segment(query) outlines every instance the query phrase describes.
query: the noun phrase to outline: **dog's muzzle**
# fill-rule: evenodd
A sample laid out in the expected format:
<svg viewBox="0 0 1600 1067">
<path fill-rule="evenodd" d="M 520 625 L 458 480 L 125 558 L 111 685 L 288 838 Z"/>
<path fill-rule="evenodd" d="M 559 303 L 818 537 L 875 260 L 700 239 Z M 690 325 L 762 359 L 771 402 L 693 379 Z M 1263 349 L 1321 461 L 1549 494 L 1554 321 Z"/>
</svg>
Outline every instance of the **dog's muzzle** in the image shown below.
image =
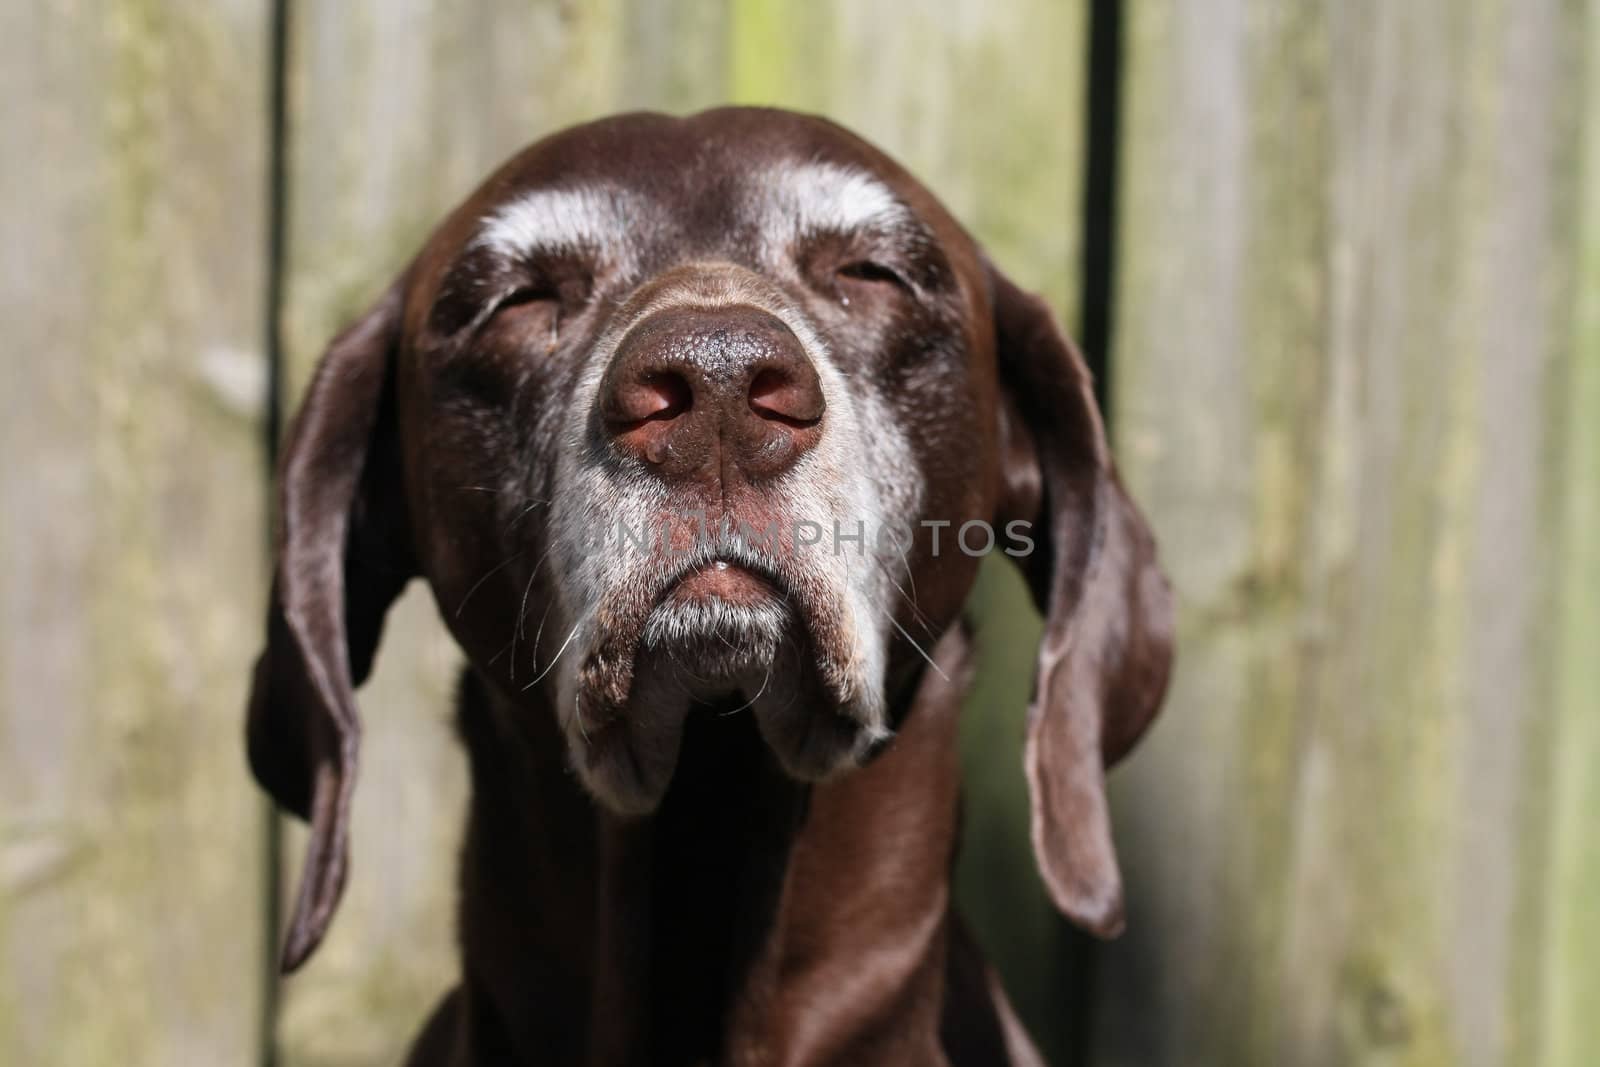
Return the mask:
<svg viewBox="0 0 1600 1067">
<path fill-rule="evenodd" d="M 674 271 L 640 290 L 602 341 L 569 423 L 589 447 L 567 454 L 561 491 L 583 527 L 643 529 L 643 553 L 614 540 L 602 555 L 574 552 L 578 539 L 570 530 L 562 543 L 569 562 L 562 582 L 579 656 L 564 675 L 557 703 L 576 767 L 595 793 L 619 811 L 650 811 L 670 783 L 687 715 L 695 706 L 749 712 L 782 765 L 794 777 L 817 781 L 859 761 L 886 734 L 881 697 L 885 643 L 874 615 L 887 600 L 882 559 L 804 542 L 805 534 L 882 517 L 882 492 L 870 471 L 872 452 L 857 401 L 811 325 L 766 278 L 720 263 Z"/>
</svg>

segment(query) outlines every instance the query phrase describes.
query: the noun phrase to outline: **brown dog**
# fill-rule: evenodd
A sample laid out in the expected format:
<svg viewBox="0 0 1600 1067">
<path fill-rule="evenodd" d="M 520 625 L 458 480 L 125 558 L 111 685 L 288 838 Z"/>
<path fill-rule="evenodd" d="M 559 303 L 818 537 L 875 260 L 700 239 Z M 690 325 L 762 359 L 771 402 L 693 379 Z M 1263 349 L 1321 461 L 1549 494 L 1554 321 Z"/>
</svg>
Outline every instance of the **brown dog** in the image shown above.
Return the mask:
<svg viewBox="0 0 1600 1067">
<path fill-rule="evenodd" d="M 1074 921 L 1103 936 L 1121 929 L 1121 888 L 1110 837 L 1102 768 L 1129 750 L 1159 707 L 1171 659 L 1171 601 L 1145 524 L 1118 484 L 1083 363 L 1042 302 L 1007 281 L 925 189 L 873 147 L 818 118 L 730 108 L 683 119 L 631 114 L 562 132 L 518 154 L 447 218 L 384 297 L 326 352 L 289 438 L 281 467 L 280 534 L 268 633 L 248 716 L 253 772 L 281 805 L 311 821 L 310 845 L 282 963 L 297 968 L 326 932 L 344 882 L 359 727 L 352 689 L 368 675 L 386 609 L 413 576 L 424 576 L 467 659 L 458 715 L 474 782 L 461 875 L 462 979 L 417 1040 L 411 1064 L 737 1065 L 1028 1064 L 1039 1060 L 952 912 L 947 883 L 959 823 L 956 724 L 971 640 L 957 619 L 984 550 L 1015 556 L 1047 618 L 1025 751 L 1035 851 L 1052 899 Z"/>
</svg>

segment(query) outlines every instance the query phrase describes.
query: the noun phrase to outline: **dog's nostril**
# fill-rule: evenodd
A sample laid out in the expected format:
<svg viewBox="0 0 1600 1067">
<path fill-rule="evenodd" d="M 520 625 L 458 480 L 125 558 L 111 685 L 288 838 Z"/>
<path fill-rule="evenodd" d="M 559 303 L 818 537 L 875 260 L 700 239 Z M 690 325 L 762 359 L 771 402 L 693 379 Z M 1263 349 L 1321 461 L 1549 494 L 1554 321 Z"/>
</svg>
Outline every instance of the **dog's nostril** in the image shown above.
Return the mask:
<svg viewBox="0 0 1600 1067">
<path fill-rule="evenodd" d="M 671 421 L 688 411 L 693 405 L 693 390 L 687 381 L 679 374 L 669 371 L 662 371 L 644 375 L 619 387 L 611 394 L 606 413 L 607 419 L 615 425 L 626 428 L 654 421 Z"/>
<path fill-rule="evenodd" d="M 803 427 L 813 425 L 821 419 L 825 404 L 814 372 L 807 365 L 799 375 L 783 368 L 769 367 L 762 370 L 752 380 L 749 392 L 749 406 L 763 418 Z"/>
</svg>

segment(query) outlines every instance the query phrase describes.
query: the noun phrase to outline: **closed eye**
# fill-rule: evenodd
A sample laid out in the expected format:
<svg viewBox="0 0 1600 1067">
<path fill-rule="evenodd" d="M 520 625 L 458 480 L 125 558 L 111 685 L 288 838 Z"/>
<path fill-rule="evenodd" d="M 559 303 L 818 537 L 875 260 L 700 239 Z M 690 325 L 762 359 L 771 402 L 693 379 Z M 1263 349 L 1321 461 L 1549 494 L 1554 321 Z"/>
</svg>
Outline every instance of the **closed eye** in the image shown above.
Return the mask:
<svg viewBox="0 0 1600 1067">
<path fill-rule="evenodd" d="M 593 278 L 586 273 L 558 277 L 543 275 L 524 281 L 494 303 L 488 316 L 490 320 L 508 319 L 516 323 L 537 323 L 547 334 L 547 347 L 553 347 L 557 332 L 571 319 L 580 314 L 590 302 L 593 292 Z"/>
<path fill-rule="evenodd" d="M 509 330 L 525 344 L 534 345 L 548 353 L 556 347 L 564 313 L 562 297 L 559 291 L 549 285 L 530 285 L 516 288 L 495 303 L 487 316 L 485 325 L 498 330 Z"/>
<path fill-rule="evenodd" d="M 842 279 L 858 282 L 876 283 L 893 285 L 909 291 L 910 287 L 905 278 L 896 270 L 879 262 L 868 260 L 861 260 L 848 263 L 838 269 L 836 273 Z"/>
<path fill-rule="evenodd" d="M 516 289 L 499 300 L 493 308 L 496 314 L 504 309 L 542 302 L 559 305 L 561 295 L 551 287 L 542 286 L 538 287 L 523 287 Z"/>
</svg>

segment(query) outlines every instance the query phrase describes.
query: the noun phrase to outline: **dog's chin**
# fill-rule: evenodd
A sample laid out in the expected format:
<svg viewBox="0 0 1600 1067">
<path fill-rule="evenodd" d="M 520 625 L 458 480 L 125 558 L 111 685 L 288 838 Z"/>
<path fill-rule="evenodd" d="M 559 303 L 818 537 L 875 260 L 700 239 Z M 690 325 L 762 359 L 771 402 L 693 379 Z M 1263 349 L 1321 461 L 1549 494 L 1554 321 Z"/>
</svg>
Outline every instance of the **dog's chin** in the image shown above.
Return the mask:
<svg viewBox="0 0 1600 1067">
<path fill-rule="evenodd" d="M 624 705 L 596 724 L 593 709 L 602 703 L 580 689 L 567 733 L 577 771 L 589 790 L 602 804 L 621 815 L 643 815 L 655 810 L 666 793 L 678 763 L 688 715 L 754 716 L 759 732 L 786 774 L 800 781 L 819 782 L 864 761 L 888 736 L 887 730 L 847 692 L 840 692 L 816 671 L 807 629 L 786 598 L 762 579 L 721 567 L 684 581 L 657 604 L 644 624 L 633 659 L 632 683 Z"/>
</svg>

